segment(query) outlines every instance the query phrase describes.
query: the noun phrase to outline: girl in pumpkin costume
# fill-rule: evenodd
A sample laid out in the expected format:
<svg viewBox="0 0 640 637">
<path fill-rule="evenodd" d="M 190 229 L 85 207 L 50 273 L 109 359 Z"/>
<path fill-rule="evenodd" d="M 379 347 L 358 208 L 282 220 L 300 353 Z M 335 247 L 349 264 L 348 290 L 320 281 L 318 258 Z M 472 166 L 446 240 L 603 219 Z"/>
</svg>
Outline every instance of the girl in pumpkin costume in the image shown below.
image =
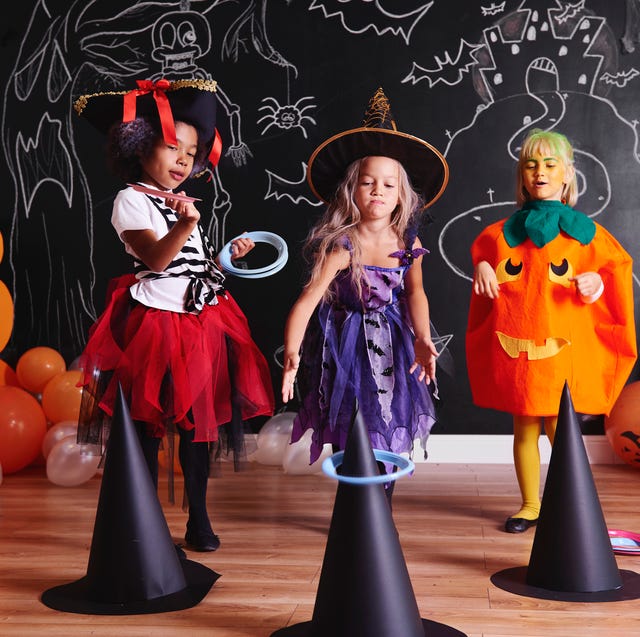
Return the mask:
<svg viewBox="0 0 640 637">
<path fill-rule="evenodd" d="M 488 226 L 475 240 L 471 249 L 474 268 L 473 293 L 471 299 L 466 340 L 467 364 L 474 404 L 511 413 L 514 421 L 514 462 L 522 499 L 522 508 L 505 522 L 506 532 L 521 533 L 537 522 L 540 508 L 540 460 L 538 442 L 542 424 L 552 445 L 554 437 L 561 394 L 566 380 L 577 413 L 608 415 L 631 371 L 637 356 L 634 322 L 631 257 L 608 231 L 584 214 L 573 209 L 578 195 L 572 148 L 566 137 L 556 132 L 532 130 L 523 143 L 518 163 L 517 196 L 520 209 L 508 218 Z"/>
</svg>

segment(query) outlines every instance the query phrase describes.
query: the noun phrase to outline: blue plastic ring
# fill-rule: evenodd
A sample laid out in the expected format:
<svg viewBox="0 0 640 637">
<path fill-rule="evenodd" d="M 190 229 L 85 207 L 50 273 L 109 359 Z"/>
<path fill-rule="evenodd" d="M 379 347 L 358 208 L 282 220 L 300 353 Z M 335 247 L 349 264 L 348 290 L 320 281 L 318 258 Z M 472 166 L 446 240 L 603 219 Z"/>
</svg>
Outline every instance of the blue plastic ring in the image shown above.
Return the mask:
<svg viewBox="0 0 640 637">
<path fill-rule="evenodd" d="M 380 450 L 373 450 L 376 460 L 387 462 L 394 464 L 399 470 L 389 474 L 382 474 L 374 476 L 350 476 L 338 474 L 336 470 L 342 463 L 344 451 L 340 451 L 325 459 L 322 464 L 322 470 L 328 476 L 342 482 L 364 485 L 379 483 L 387 483 L 393 481 L 410 474 L 414 471 L 415 465 L 412 461 L 400 455 L 391 452 Z"/>
<path fill-rule="evenodd" d="M 235 238 L 234 240 L 242 237 L 250 238 L 257 243 L 267 243 L 275 247 L 278 253 L 276 260 L 271 264 L 264 267 L 252 269 L 245 269 L 234 266 L 231 259 L 233 240 L 229 241 L 222 249 L 219 254 L 219 262 L 224 272 L 230 274 L 240 277 L 247 278 L 261 278 L 269 276 L 276 273 L 282 269 L 288 260 L 288 252 L 287 245 L 283 238 L 276 234 L 264 231 L 254 231 L 246 233 Z"/>
</svg>

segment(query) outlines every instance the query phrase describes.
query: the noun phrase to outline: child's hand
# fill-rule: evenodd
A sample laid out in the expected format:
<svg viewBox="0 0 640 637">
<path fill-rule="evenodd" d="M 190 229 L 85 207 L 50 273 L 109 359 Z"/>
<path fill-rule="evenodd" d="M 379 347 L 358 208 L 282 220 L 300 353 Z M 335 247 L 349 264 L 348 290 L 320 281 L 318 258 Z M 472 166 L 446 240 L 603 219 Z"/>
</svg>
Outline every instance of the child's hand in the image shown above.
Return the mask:
<svg viewBox="0 0 640 637">
<path fill-rule="evenodd" d="M 231 259 L 234 260 L 240 258 L 244 256 L 252 250 L 256 246 L 253 240 L 246 236 L 241 235 L 233 240 L 231 243 Z"/>
<path fill-rule="evenodd" d="M 436 360 L 438 353 L 433 343 L 430 338 L 424 338 L 422 339 L 416 339 L 415 346 L 415 358 L 414 362 L 410 368 L 408 373 L 412 373 L 418 368 L 420 368 L 420 373 L 418 379 L 420 382 L 424 380 L 427 385 L 430 384 L 431 380 L 435 380 L 436 370 Z"/>
<path fill-rule="evenodd" d="M 588 297 L 596 295 L 600 290 L 603 284 L 601 276 L 596 272 L 585 272 L 569 279 L 570 281 L 575 282 L 577 290 L 581 296 Z"/>
<path fill-rule="evenodd" d="M 195 225 L 200 219 L 200 214 L 194 203 L 175 199 L 167 198 L 166 203 L 167 206 L 174 210 L 179 218 L 192 223 Z M 183 190 L 179 194 L 186 194 Z"/>
<path fill-rule="evenodd" d="M 474 272 L 473 289 L 475 294 L 494 299 L 499 296 L 499 284 L 494 270 L 490 264 L 486 261 L 480 261 L 477 265 Z"/>
<path fill-rule="evenodd" d="M 283 370 L 282 389 L 282 397 L 284 404 L 294 397 L 294 386 L 300 359 L 299 354 L 291 354 L 286 356 Z"/>
</svg>

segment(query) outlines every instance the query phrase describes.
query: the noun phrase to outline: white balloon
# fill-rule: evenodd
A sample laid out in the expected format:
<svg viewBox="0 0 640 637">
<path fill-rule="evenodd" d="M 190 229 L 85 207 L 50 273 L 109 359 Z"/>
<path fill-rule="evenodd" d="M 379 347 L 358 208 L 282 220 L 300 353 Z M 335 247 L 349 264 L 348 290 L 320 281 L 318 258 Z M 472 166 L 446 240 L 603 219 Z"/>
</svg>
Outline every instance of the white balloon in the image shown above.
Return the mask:
<svg viewBox="0 0 640 637">
<path fill-rule="evenodd" d="M 50 451 L 46 463 L 46 471 L 48 479 L 53 483 L 62 486 L 77 486 L 86 482 L 96 474 L 101 457 L 89 454 L 69 436 L 57 442 Z"/>
<path fill-rule="evenodd" d="M 46 459 L 54 445 L 64 438 L 71 436 L 77 436 L 78 423 L 70 420 L 71 421 L 62 421 L 53 425 L 46 433 L 43 439 L 42 446 L 42 453 L 44 458 Z"/>
<path fill-rule="evenodd" d="M 297 414 L 296 412 L 290 412 L 286 411 L 277 414 L 268 419 L 261 428 L 258 434 L 258 443 L 259 445 L 261 436 L 268 434 L 275 433 L 285 435 L 290 437 L 293 426 L 293 422 Z"/>
<path fill-rule="evenodd" d="M 290 439 L 296 412 L 283 412 L 273 416 L 264 423 L 257 436 L 257 451 L 253 454 L 250 459 L 266 465 L 281 465 L 285 451 Z"/>
<path fill-rule="evenodd" d="M 307 429 L 301 438 L 294 443 L 288 445 L 284 453 L 282 465 L 285 472 L 293 475 L 314 474 L 321 471 L 323 461 L 328 457 L 332 455 L 332 447 L 329 443 L 324 445 L 320 456 L 314 463 L 310 464 L 310 449 L 312 437 L 312 429 Z"/>
<path fill-rule="evenodd" d="M 261 464 L 270 465 L 281 465 L 285 450 L 289 442 L 289 437 L 285 435 L 271 432 L 273 433 L 264 434 L 261 439 L 255 452 L 251 455 L 250 459 Z"/>
</svg>

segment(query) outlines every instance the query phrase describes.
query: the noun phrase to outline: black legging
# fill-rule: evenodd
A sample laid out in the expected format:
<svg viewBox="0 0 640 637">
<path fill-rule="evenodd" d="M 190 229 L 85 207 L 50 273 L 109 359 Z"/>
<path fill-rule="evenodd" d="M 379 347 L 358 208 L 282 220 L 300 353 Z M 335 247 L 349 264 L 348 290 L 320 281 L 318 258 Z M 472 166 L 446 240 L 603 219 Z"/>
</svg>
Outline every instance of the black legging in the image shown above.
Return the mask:
<svg viewBox="0 0 640 637">
<path fill-rule="evenodd" d="M 179 458 L 184 478 L 184 486 L 187 498 L 189 510 L 189 516 L 187 524 L 187 531 L 201 536 L 205 536 L 213 533 L 207 512 L 206 499 L 209 474 L 209 442 L 193 442 L 195 429 L 188 431 L 178 428 L 180 438 L 179 447 Z"/>
<path fill-rule="evenodd" d="M 178 427 L 179 439 L 178 455 L 184 479 L 184 487 L 187 499 L 189 516 L 187 524 L 187 531 L 202 536 L 206 536 L 213 533 L 207 512 L 206 499 L 209 474 L 209 442 L 193 442 L 194 430 L 188 431 Z M 158 476 L 159 472 L 158 453 L 161 439 L 149 436 L 144 422 L 136 421 L 136 427 L 143 454 L 156 490 L 158 486 Z"/>
</svg>

